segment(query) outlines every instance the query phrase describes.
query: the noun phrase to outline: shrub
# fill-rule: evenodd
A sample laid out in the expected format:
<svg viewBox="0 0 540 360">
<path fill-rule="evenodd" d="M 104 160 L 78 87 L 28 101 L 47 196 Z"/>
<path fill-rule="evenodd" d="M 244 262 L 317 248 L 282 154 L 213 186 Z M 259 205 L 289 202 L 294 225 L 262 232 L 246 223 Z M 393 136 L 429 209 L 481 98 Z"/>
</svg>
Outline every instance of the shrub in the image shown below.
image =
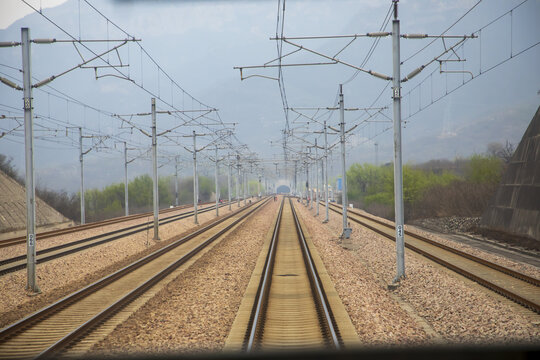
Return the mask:
<svg viewBox="0 0 540 360">
<path fill-rule="evenodd" d="M 445 185 L 437 185 L 430 188 L 425 191 L 422 197 L 410 210 L 410 218 L 442 217 L 457 216 L 467 217 L 476 216 L 481 216 L 497 186 L 496 184 L 484 183 L 476 183 L 464 180 L 456 180 L 449 184 Z"/>
<path fill-rule="evenodd" d="M 500 182 L 503 170 L 503 160 L 499 157 L 487 155 L 473 155 L 469 160 L 469 164 L 468 164 L 465 177 L 468 181 L 479 184 L 482 183 L 486 183 L 495 184 Z"/>
<path fill-rule="evenodd" d="M 67 218 L 74 221 L 80 221 L 80 206 L 79 195 L 74 193 L 70 194 L 64 191 L 54 191 L 46 188 L 38 187 L 36 189 L 36 195 L 49 205 L 60 213 Z"/>
<path fill-rule="evenodd" d="M 480 216 L 487 205 L 491 196 L 495 190 L 503 169 L 503 163 L 501 159 L 492 156 L 474 155 L 469 160 L 459 159 L 454 160 L 455 167 L 451 162 L 443 161 L 433 161 L 417 166 L 404 165 L 403 170 L 403 195 L 406 220 L 419 217 L 462 216 Z M 393 167 L 389 166 L 376 167 L 368 164 L 353 164 L 347 174 L 349 187 L 348 191 L 349 199 L 356 202 L 367 211 L 392 219 L 394 215 L 394 188 Z M 463 178 L 457 174 L 464 174 Z"/>
</svg>

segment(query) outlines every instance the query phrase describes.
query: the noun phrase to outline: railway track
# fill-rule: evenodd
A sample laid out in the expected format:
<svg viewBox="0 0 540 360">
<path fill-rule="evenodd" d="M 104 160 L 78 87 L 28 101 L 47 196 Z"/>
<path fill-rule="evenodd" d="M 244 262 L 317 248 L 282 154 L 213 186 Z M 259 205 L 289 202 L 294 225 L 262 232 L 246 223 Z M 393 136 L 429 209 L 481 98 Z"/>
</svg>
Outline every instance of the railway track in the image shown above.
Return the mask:
<svg viewBox="0 0 540 360">
<path fill-rule="evenodd" d="M 48 238 L 95 228 L 137 219 L 153 216 L 153 212 L 145 212 L 147 213 L 136 214 L 109 219 L 75 226 L 63 229 L 53 230 L 38 233 L 36 236 L 36 240 L 42 240 Z M 26 243 L 26 235 L 0 240 L 0 248 Z M 191 207 L 192 205 L 189 204 L 171 208 L 159 210 L 160 215 Z M 205 203 L 201 205 L 211 204 L 209 203 Z"/>
<path fill-rule="evenodd" d="M 418 253 L 506 297 L 530 309 L 536 313 L 540 313 L 540 280 L 521 273 L 437 242 L 409 231 L 405 231 L 405 246 L 409 249 Z M 395 240 L 395 228 L 393 224 L 389 224 L 349 209 L 347 213 L 349 219 L 391 240 Z M 330 210 L 342 214 L 340 205 L 331 204 Z"/>
<path fill-rule="evenodd" d="M 36 263 L 39 264 L 87 249 L 96 246 L 100 245 L 138 233 L 147 230 L 153 226 L 153 220 L 139 224 L 134 225 L 93 236 L 76 240 L 60 245 L 40 250 L 36 252 Z M 0 276 L 4 275 L 8 273 L 20 270 L 25 269 L 27 265 L 27 254 L 6 259 L 0 260 Z M 162 225 L 183 219 L 193 215 L 193 211 L 182 213 L 164 217 L 159 219 L 159 225 Z M 197 211 L 201 213 L 215 210 L 215 206 L 210 206 Z M 229 204 L 221 204 L 220 206 L 226 206 Z"/>
<path fill-rule="evenodd" d="M 244 350 L 311 348 L 327 347 L 339 350 L 343 344 L 340 333 L 323 287 L 295 211 L 291 201 L 283 198 L 269 248 L 245 335 Z"/>
<path fill-rule="evenodd" d="M 62 356 L 66 350 L 88 335 L 102 323 L 139 297 L 199 252 L 233 228 L 268 202 L 268 198 L 249 205 L 211 224 L 196 231 L 110 275 L 7 327 L 0 331 L 0 359 L 24 359 Z"/>
</svg>

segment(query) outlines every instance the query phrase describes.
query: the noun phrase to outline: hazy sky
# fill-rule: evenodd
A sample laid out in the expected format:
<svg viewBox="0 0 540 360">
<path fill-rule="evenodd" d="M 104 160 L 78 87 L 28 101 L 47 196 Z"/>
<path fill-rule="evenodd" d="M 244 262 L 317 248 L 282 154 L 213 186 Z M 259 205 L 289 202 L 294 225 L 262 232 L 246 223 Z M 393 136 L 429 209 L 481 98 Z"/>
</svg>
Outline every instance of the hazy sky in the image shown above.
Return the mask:
<svg viewBox="0 0 540 360">
<path fill-rule="evenodd" d="M 142 46 L 171 78 L 196 99 L 218 110 L 223 122 L 236 122 L 238 138 L 261 157 L 271 161 L 283 154 L 279 142 L 285 119 L 277 81 L 255 77 L 242 81 L 234 66 L 261 65 L 277 57 L 276 42 L 268 39 L 276 35 L 277 1 L 130 1 L 94 0 L 90 2 L 114 23 L 108 22 L 81 0 L 27 1 L 52 20 L 53 24 L 18 0 L 3 0 L 0 4 L 0 41 L 20 41 L 20 27 L 30 27 L 32 38 L 69 39 L 59 27 L 75 37 L 85 39 L 120 39 L 126 37 L 114 24 L 142 41 Z M 450 59 L 467 60 L 431 64 L 412 80 L 403 84 L 403 157 L 406 162 L 419 162 L 437 158 L 452 158 L 484 152 L 489 141 L 518 143 L 540 102 L 540 35 L 540 0 L 529 0 L 483 30 L 479 38 L 466 41 Z M 90 134 L 120 135 L 146 149 L 150 140 L 104 113 L 129 114 L 150 111 L 150 95 L 131 82 L 111 76 L 96 78 L 93 69 L 78 69 L 35 91 L 36 137 L 48 137 L 50 141 L 36 140 L 36 176 L 40 185 L 76 192 L 79 183 L 78 136 L 70 127 L 84 126 Z M 356 71 L 343 65 L 284 67 L 283 75 L 288 104 L 292 107 L 327 107 L 335 105 L 338 84 L 344 83 L 345 106 L 349 108 L 391 107 L 368 119 L 366 112 L 352 111 L 346 113 L 347 128 L 358 125 L 348 140 L 348 162 L 375 162 L 374 143 L 378 143 L 380 163 L 392 161 L 393 141 L 390 121 L 392 117 L 390 91 L 387 82 L 361 72 L 351 80 Z M 286 1 L 284 36 L 361 34 L 380 30 L 392 1 L 327 0 Z M 439 35 L 473 7 L 478 1 L 403 0 L 398 3 L 402 33 L 424 33 Z M 170 109 L 163 101 L 183 110 L 200 106 L 173 85 L 133 43 L 119 49 L 124 73 L 163 99 L 158 101 L 158 109 Z M 72 44 L 32 44 L 32 71 L 37 81 L 62 72 L 80 63 L 81 59 Z M 119 143 L 114 150 L 94 150 L 85 155 L 85 182 L 88 189 L 123 180 L 123 154 Z M 447 32 L 453 35 L 471 34 L 518 5 L 522 1 L 484 0 Z M 411 58 L 428 43 L 429 39 L 415 40 L 401 39 L 402 77 L 440 54 L 457 40 L 437 41 Z M 391 38 L 381 39 L 364 68 L 392 76 Z M 21 48 L 0 48 L 0 75 L 21 84 Z M 0 152 L 12 157 L 19 170 L 24 172 L 24 145 L 21 131 L 0 137 Z M 0 113 L 9 117 L 22 116 L 22 93 L 0 84 Z M 338 55 L 341 60 L 358 66 L 363 63 L 374 39 L 359 37 Z M 330 56 L 339 52 L 351 39 L 297 40 L 301 45 Z M 284 58 L 283 63 L 328 62 L 304 50 Z M 180 154 L 184 160 L 183 175 L 191 172 L 190 154 L 181 147 L 163 147 L 164 154 Z M 339 114 L 304 110 L 303 114 L 337 126 Z M 130 166 L 130 177 L 150 172 L 150 162 L 136 159 Z M 277 69 L 244 70 L 244 74 L 277 77 Z M 174 126 L 175 119 L 159 115 L 157 128 L 163 131 Z M 302 128 L 305 118 L 291 111 L 288 118 L 292 128 Z M 2 119 L 0 128 L 5 132 L 18 126 L 16 119 Z M 105 50 L 114 43 L 89 45 L 96 52 Z M 321 127 L 311 120 L 310 127 L 297 132 L 319 131 Z M 160 175 L 172 174 L 173 165 L 160 167 Z M 149 130 L 149 118 L 141 118 L 137 123 Z M 119 63 L 114 52 L 106 57 L 112 63 Z M 114 75 L 113 71 L 101 69 L 99 75 Z M 283 54 L 293 51 L 295 47 L 284 45 Z M 54 90 L 59 90 L 73 99 L 68 101 Z M 78 47 L 84 57 L 89 56 L 89 50 Z M 85 138 L 85 150 L 95 139 Z M 331 167 L 335 174 L 339 169 L 335 160 Z M 181 142 L 190 146 L 192 140 L 187 138 Z"/>
<path fill-rule="evenodd" d="M 25 16 L 34 12 L 34 10 L 29 7 L 25 4 L 19 0 L 2 0 L 2 11 L 0 14 L 0 29 L 5 29 L 15 22 L 17 20 Z M 28 3 L 39 9 L 45 9 L 57 6 L 67 1 L 68 0 L 29 0 Z"/>
</svg>

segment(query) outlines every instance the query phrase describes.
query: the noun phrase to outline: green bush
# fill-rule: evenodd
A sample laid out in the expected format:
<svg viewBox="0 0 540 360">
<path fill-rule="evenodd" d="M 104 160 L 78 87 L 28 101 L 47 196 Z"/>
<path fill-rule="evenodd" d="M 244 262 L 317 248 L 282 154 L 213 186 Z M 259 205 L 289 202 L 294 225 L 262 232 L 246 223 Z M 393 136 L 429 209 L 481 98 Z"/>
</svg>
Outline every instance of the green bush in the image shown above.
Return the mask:
<svg viewBox="0 0 540 360">
<path fill-rule="evenodd" d="M 393 204 L 394 194 L 394 188 L 393 167 L 389 166 L 382 167 L 378 167 L 368 164 L 361 165 L 357 164 L 353 164 L 347 173 L 348 185 L 348 195 L 350 199 L 359 201 L 368 205 L 372 203 Z M 419 199 L 424 191 L 429 188 L 436 185 L 446 185 L 457 179 L 456 176 L 448 172 L 437 174 L 427 171 L 415 169 L 408 165 L 403 166 L 403 193 L 404 201 L 408 203 L 413 203 Z"/>
<path fill-rule="evenodd" d="M 348 195 L 350 200 L 357 202 L 362 206 L 368 208 L 375 208 L 386 209 L 394 206 L 394 181 L 393 166 L 386 166 L 378 167 L 368 164 L 353 164 L 347 173 L 348 185 Z M 424 170 L 416 169 L 409 165 L 403 166 L 403 196 L 406 213 L 422 198 L 424 193 L 429 189 L 435 186 L 446 186 L 459 178 L 455 175 L 447 171 L 436 173 Z"/>
<path fill-rule="evenodd" d="M 479 216 L 487 204 L 501 178 L 505 165 L 503 158 L 492 155 L 480 155 L 476 154 L 467 159 L 457 159 L 453 161 L 438 161 L 434 160 L 417 166 L 407 165 L 403 166 L 403 194 L 406 218 L 415 217 L 444 216 Z M 394 205 L 394 189 L 393 166 L 381 166 L 353 164 L 347 172 L 349 199 L 367 210 L 373 210 L 380 211 L 382 215 L 392 218 L 394 213 L 389 211 Z"/>
<path fill-rule="evenodd" d="M 130 181 L 128 185 L 129 199 L 129 206 L 133 208 L 144 208 L 151 205 L 153 196 L 152 189 L 152 178 L 148 175 L 143 175 L 137 177 Z"/>
<path fill-rule="evenodd" d="M 89 222 L 125 215 L 125 193 L 124 183 L 114 183 L 102 189 L 85 189 L 85 219 Z M 68 194 L 64 191 L 55 191 L 37 186 L 36 194 L 63 215 L 75 221 L 80 221 L 80 192 Z M 152 210 L 153 198 L 153 184 L 152 177 L 146 174 L 133 179 L 128 183 L 130 213 L 140 213 Z M 171 176 L 159 177 L 158 186 L 160 208 L 165 208 L 175 204 L 175 177 Z M 191 204 L 193 200 L 193 177 L 179 177 L 178 192 L 179 204 Z M 201 202 L 209 202 L 215 191 L 214 177 L 199 176 L 199 198 Z M 0 153 L 0 170 L 24 185 L 24 179 L 19 175 L 10 158 Z M 221 199 L 228 199 L 227 175 L 219 178 Z M 257 180 L 251 180 L 249 184 L 249 192 L 254 195 L 257 191 Z M 233 195 L 235 192 L 236 176 L 234 172 L 231 183 Z M 242 187 L 239 192 L 243 194 Z"/>
<path fill-rule="evenodd" d="M 359 165 L 361 164 L 353 164 L 347 173 L 348 197 L 352 200 L 356 200 L 367 204 L 376 203 L 388 204 L 393 202 L 393 172 L 391 168 L 387 167 L 379 167 L 369 164 Z"/>
<path fill-rule="evenodd" d="M 88 222 L 101 220 L 124 215 L 125 212 L 124 183 L 116 183 L 101 189 L 89 189 L 85 191 L 85 203 L 86 219 Z M 153 204 L 153 184 L 152 177 L 146 174 L 135 178 L 128 183 L 130 214 L 151 211 Z M 159 205 L 162 210 L 163 209 L 175 204 L 175 197 L 174 176 L 160 177 L 158 181 Z M 180 179 L 178 188 L 179 204 L 189 204 L 193 202 L 193 178 Z M 214 180 L 206 177 L 199 177 L 199 198 L 201 202 L 208 202 L 215 191 L 215 187 Z"/>
<path fill-rule="evenodd" d="M 469 159 L 469 163 L 466 169 L 466 180 L 479 184 L 482 183 L 486 183 L 495 184 L 500 182 L 504 164 L 502 158 L 491 155 L 474 155 Z"/>
</svg>

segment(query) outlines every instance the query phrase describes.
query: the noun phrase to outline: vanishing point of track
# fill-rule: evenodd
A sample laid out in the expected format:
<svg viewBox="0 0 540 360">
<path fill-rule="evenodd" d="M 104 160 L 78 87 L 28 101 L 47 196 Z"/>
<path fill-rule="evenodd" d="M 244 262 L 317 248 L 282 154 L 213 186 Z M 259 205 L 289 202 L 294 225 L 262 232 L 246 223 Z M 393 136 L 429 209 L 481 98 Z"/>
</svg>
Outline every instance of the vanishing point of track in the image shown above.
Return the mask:
<svg viewBox="0 0 540 360">
<path fill-rule="evenodd" d="M 434 241 L 409 231 L 405 231 L 405 246 L 410 249 L 502 295 L 540 314 L 540 280 L 475 256 Z M 365 215 L 355 211 L 348 210 L 348 218 L 357 223 L 391 240 L 395 240 L 395 229 L 393 225 Z M 332 204 L 331 210 L 341 214 L 341 206 Z"/>
<path fill-rule="evenodd" d="M 26 358 L 49 357 L 57 355 L 83 337 L 153 286 L 200 251 L 259 209 L 268 202 L 268 198 L 263 201 L 251 204 L 223 218 L 188 235 L 112 274 L 5 328 L 0 331 L 0 358 Z"/>
</svg>

